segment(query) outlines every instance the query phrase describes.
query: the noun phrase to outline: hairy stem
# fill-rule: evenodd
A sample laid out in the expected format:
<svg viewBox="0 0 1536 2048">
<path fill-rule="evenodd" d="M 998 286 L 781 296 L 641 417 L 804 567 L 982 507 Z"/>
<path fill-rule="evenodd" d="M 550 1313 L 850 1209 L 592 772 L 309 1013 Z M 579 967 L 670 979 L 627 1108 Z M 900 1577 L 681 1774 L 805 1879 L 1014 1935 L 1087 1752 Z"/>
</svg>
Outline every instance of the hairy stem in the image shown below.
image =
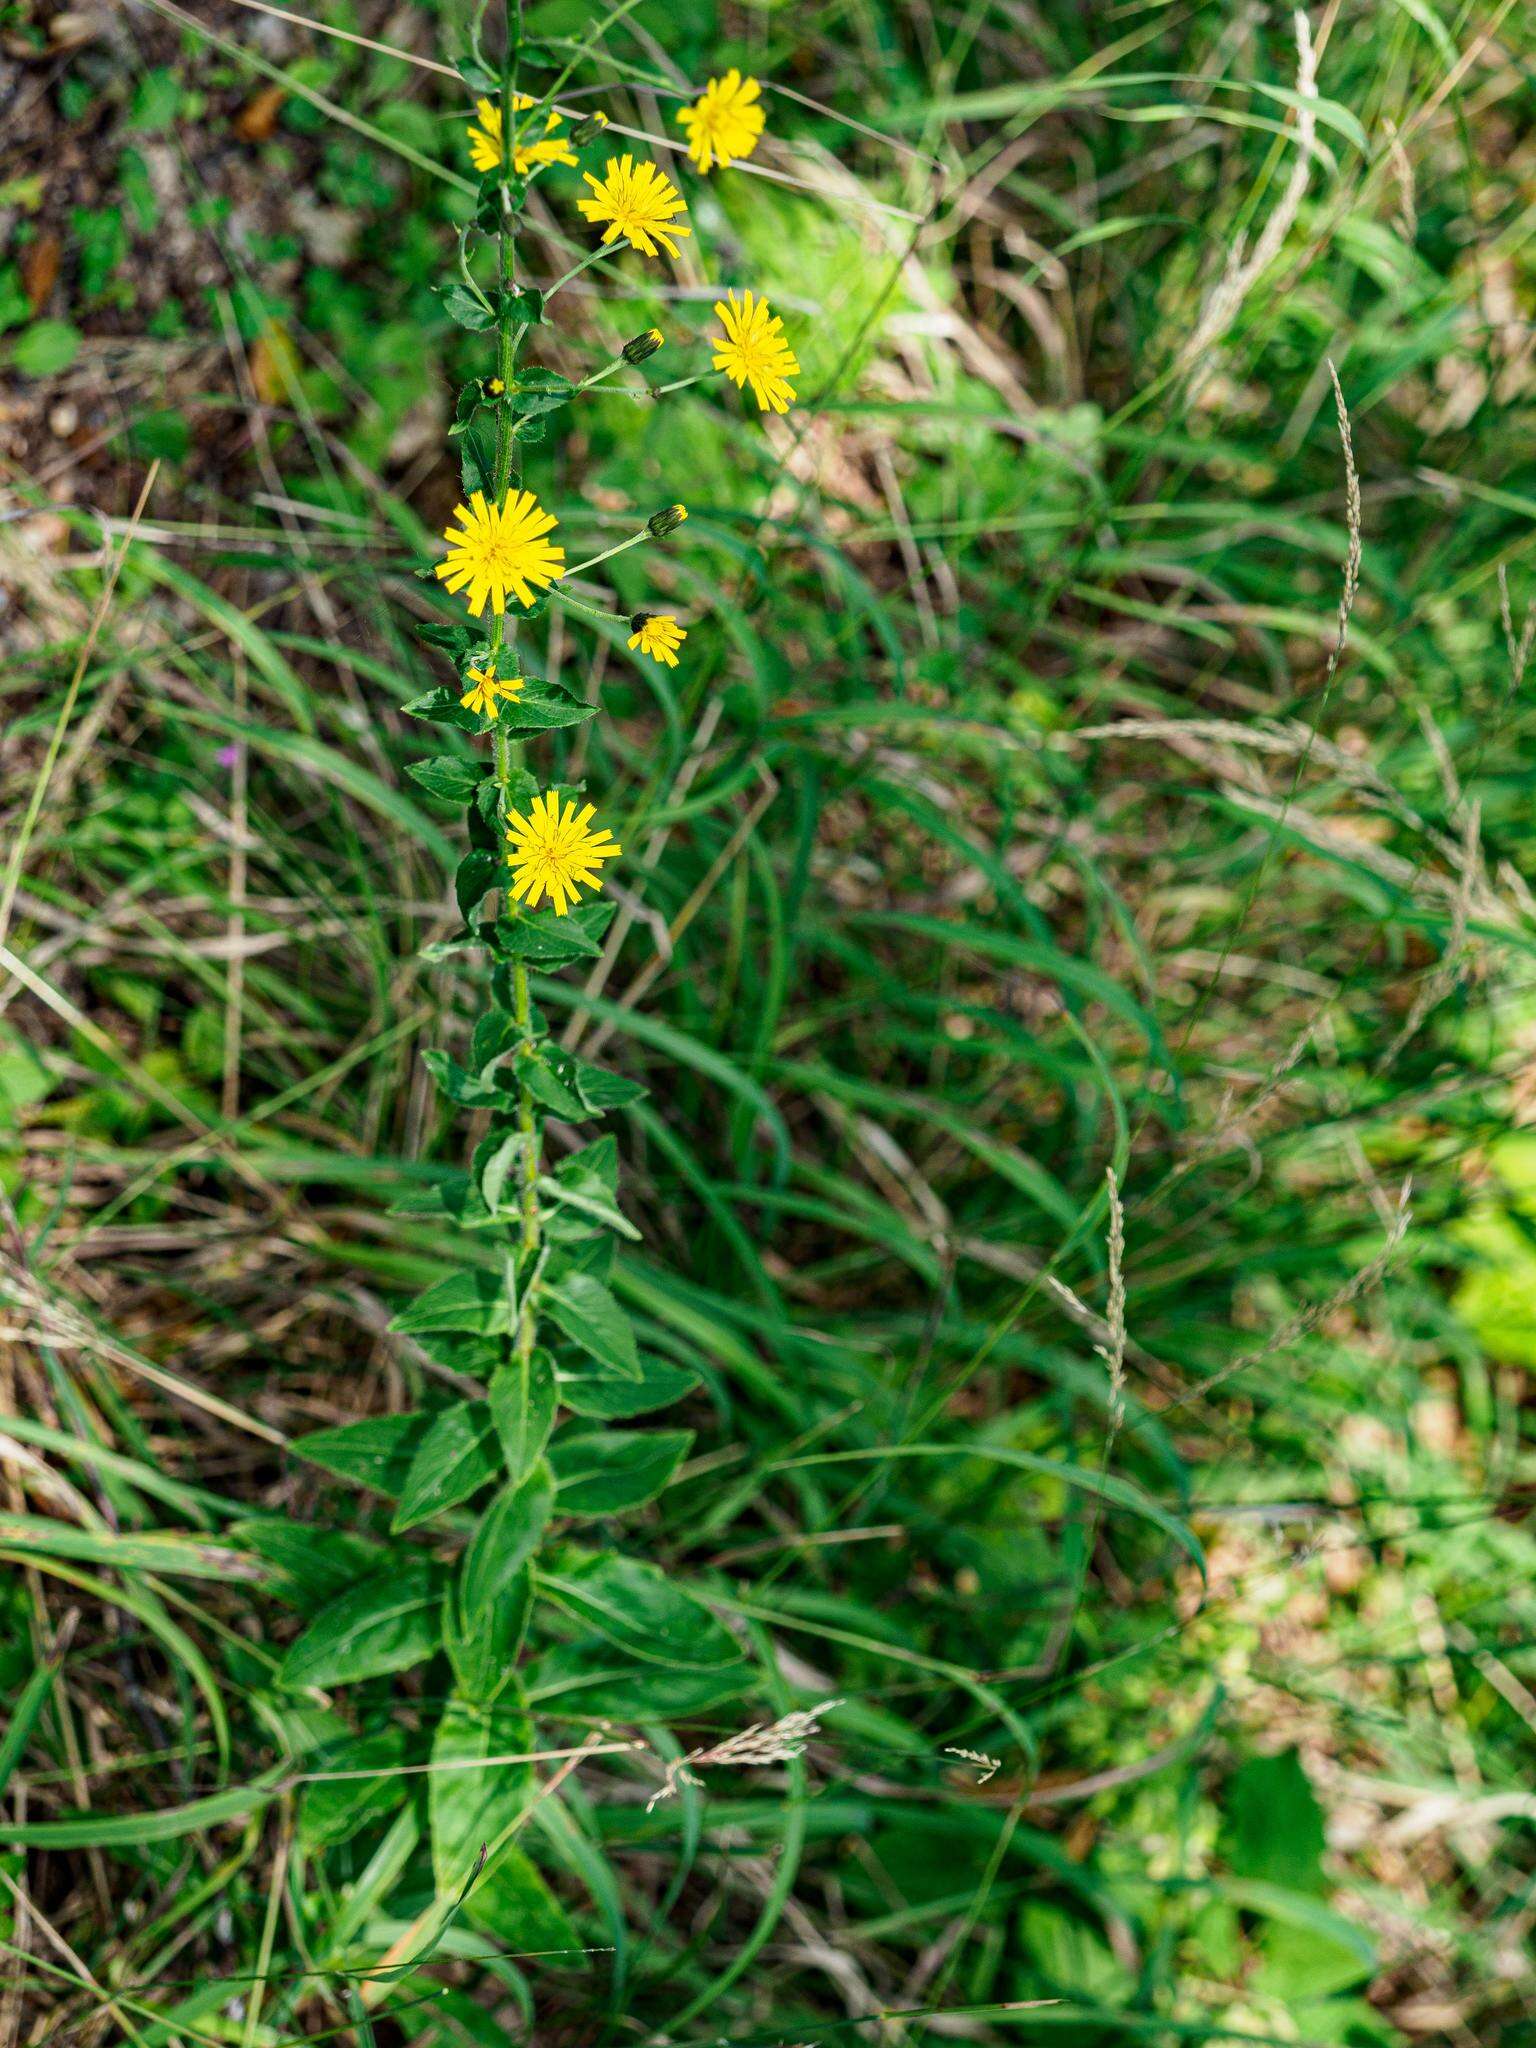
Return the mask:
<svg viewBox="0 0 1536 2048">
<path fill-rule="evenodd" d="M 505 402 L 514 385 L 519 345 L 527 323 L 518 319 L 511 302 L 516 283 L 516 216 L 504 187 L 499 221 L 498 376 L 503 388 L 497 414 L 494 490 L 496 504 L 503 503 L 520 465 L 510 405 Z M 537 1185 L 540 1162 L 539 1136 L 532 1093 L 525 1080 L 518 1080 L 517 1111 L 519 1133 L 520 1247 L 523 1259 L 523 1280 L 516 1336 L 517 1354 L 526 1371 L 537 1329 L 531 1277 L 537 1268 L 541 1232 Z M 503 176 L 511 179 L 516 146 L 516 78 L 522 23 L 522 0 L 507 0 L 503 65 Z M 519 960 L 513 970 L 514 1006 L 519 1055 L 533 1051 L 527 967 Z M 503 816 L 509 807 L 509 781 L 513 765 L 520 765 L 522 748 L 498 725 L 495 736 L 496 772 L 501 788 Z M 505 615 L 497 615 L 492 647 L 500 648 L 505 632 Z"/>
</svg>

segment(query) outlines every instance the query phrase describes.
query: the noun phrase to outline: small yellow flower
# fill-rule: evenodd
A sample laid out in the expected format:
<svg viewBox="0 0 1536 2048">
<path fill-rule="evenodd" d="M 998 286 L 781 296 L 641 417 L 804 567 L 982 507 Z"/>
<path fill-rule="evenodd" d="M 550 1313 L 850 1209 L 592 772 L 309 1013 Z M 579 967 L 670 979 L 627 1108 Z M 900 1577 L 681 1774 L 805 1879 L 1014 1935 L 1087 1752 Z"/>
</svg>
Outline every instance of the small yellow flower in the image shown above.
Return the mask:
<svg viewBox="0 0 1536 2048">
<path fill-rule="evenodd" d="M 623 852 L 606 829 L 594 832 L 588 828 L 594 815 L 593 805 L 584 805 L 579 812 L 573 800 L 563 806 L 557 793 L 549 792 L 534 797 L 528 818 L 513 810 L 506 835 L 511 847 L 506 857 L 512 870 L 512 896 L 533 910 L 547 894 L 558 916 L 564 916 L 583 886 L 595 892 L 602 886 L 597 867 Z"/>
<path fill-rule="evenodd" d="M 460 697 L 462 707 L 478 715 L 496 719 L 500 700 L 515 701 L 522 693 L 523 681 L 521 677 L 499 678 L 496 673 L 495 659 L 492 655 L 484 668 L 469 666 L 468 675 L 472 687 Z"/>
<path fill-rule="evenodd" d="M 555 132 L 563 125 L 563 116 L 551 108 L 545 123 L 545 140 L 529 143 L 514 136 L 513 171 L 517 176 L 528 176 L 534 169 L 557 163 L 575 167 L 578 160 L 570 150 L 567 141 Z M 468 129 L 472 164 L 477 171 L 484 173 L 500 168 L 503 162 L 503 128 L 501 108 L 491 100 L 481 98 L 475 103 L 480 125 L 471 124 Z M 519 94 L 513 97 L 513 110 L 520 113 L 534 106 L 535 102 L 529 95 Z"/>
<path fill-rule="evenodd" d="M 707 173 L 714 163 L 723 168 L 752 154 L 765 128 L 765 115 L 757 103 L 762 89 L 755 78 L 744 78 L 733 66 L 722 79 L 711 78 L 698 102 L 677 112 L 675 120 L 689 132 L 688 153 L 701 173 Z"/>
<path fill-rule="evenodd" d="M 595 196 L 578 201 L 580 210 L 591 223 L 608 222 L 601 240 L 605 245 L 622 238 L 646 256 L 656 256 L 659 244 L 674 260 L 678 254 L 675 238 L 690 236 L 691 229 L 674 218 L 686 210 L 680 194 L 671 181 L 650 162 L 636 163 L 628 153 L 620 159 L 609 158 L 601 181 L 588 172 L 583 174 Z"/>
<path fill-rule="evenodd" d="M 630 622 L 634 629 L 626 643 L 631 650 L 637 649 L 660 663 L 676 668 L 678 664 L 676 652 L 686 638 L 686 629 L 679 627 L 674 616 L 637 614 Z"/>
<path fill-rule="evenodd" d="M 503 380 L 498 377 L 493 377 L 489 382 L 487 388 L 492 395 L 498 396 L 504 393 L 505 387 Z"/>
<path fill-rule="evenodd" d="M 532 492 L 513 490 L 499 507 L 491 507 L 481 492 L 473 492 L 469 506 L 459 505 L 452 517 L 461 523 L 458 531 L 450 524 L 444 535 L 450 552 L 434 572 L 452 593 L 466 590 L 470 614 L 479 618 L 489 600 L 496 615 L 504 614 L 509 589 L 524 608 L 534 603 L 534 589 L 544 590 L 565 574 L 565 551 L 545 538 L 558 524 L 552 515 L 542 510 Z"/>
<path fill-rule="evenodd" d="M 716 337 L 713 367 L 724 371 L 739 389 L 748 382 L 760 409 L 785 414 L 796 393 L 788 380 L 800 374 L 799 362 L 783 337 L 781 318 L 771 315 L 766 300 L 744 291 L 740 303 L 732 290 L 728 302 L 717 302 L 713 308 L 725 328 L 724 337 Z"/>
</svg>

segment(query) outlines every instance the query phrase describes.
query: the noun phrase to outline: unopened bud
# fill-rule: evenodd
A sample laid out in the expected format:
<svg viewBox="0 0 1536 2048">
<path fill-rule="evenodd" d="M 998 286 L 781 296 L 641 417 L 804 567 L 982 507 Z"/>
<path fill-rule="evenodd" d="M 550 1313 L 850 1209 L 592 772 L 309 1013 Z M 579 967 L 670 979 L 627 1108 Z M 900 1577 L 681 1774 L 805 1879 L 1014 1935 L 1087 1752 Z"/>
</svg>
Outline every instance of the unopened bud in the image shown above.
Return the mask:
<svg viewBox="0 0 1536 2048">
<path fill-rule="evenodd" d="M 623 360 L 632 365 L 637 365 L 645 361 L 663 345 L 664 337 L 659 329 L 651 328 L 625 342 L 621 352 Z"/>
<path fill-rule="evenodd" d="M 572 145 L 578 148 L 584 147 L 594 141 L 608 123 L 608 117 L 600 112 L 595 112 L 585 117 L 571 129 L 569 138 Z"/>
<path fill-rule="evenodd" d="M 647 524 L 647 530 L 652 537 L 661 538 L 670 534 L 688 518 L 686 507 L 679 503 L 664 508 L 651 516 Z"/>
</svg>

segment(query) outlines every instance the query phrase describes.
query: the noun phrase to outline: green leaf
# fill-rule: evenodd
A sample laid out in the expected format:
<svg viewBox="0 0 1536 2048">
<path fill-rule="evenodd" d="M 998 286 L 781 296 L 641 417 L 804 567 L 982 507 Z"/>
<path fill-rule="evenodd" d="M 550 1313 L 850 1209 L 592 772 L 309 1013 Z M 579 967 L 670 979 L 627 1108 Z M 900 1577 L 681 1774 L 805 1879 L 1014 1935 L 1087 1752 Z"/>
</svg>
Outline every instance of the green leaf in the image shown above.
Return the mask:
<svg viewBox="0 0 1536 2048">
<path fill-rule="evenodd" d="M 347 1840 L 367 1822 L 383 1817 L 402 1802 L 412 1781 L 396 1774 L 405 1757 L 404 1729 L 397 1724 L 378 1727 L 353 1740 L 326 1748 L 323 1768 L 338 1772 L 369 1772 L 369 1776 L 325 1779 L 305 1785 L 299 1812 L 299 1839 L 315 1847 L 330 1847 Z"/>
<path fill-rule="evenodd" d="M 550 1456 L 559 1488 L 558 1506 L 562 1514 L 592 1517 L 628 1510 L 652 1498 L 667 1485 L 694 1440 L 692 1430 L 628 1432 L 596 1431 L 578 1435 L 562 1432 L 552 1443 Z"/>
<path fill-rule="evenodd" d="M 526 1365 L 516 1359 L 498 1369 L 490 1382 L 489 1399 L 509 1478 L 517 1485 L 530 1473 L 543 1453 L 553 1426 L 557 1397 L 553 1360 L 547 1351 L 536 1347 Z"/>
<path fill-rule="evenodd" d="M 504 863 L 498 854 L 482 848 L 476 848 L 467 854 L 460 863 L 455 876 L 455 896 L 461 915 L 467 924 L 487 890 L 500 884 L 505 875 Z"/>
<path fill-rule="evenodd" d="M 309 1434 L 291 1444 L 292 1452 L 339 1477 L 364 1485 L 395 1499 L 399 1494 L 417 1447 L 431 1425 L 431 1416 L 417 1411 L 373 1417 Z"/>
<path fill-rule="evenodd" d="M 408 1668 L 434 1654 L 441 1639 L 441 1578 L 437 1567 L 428 1560 L 415 1559 L 399 1564 L 352 1589 L 323 1610 L 290 1648 L 279 1670 L 280 1683 L 291 1688 L 336 1686 Z"/>
<path fill-rule="evenodd" d="M 556 682 L 530 683 L 516 699 L 502 702 L 498 712 L 498 724 L 507 731 L 526 735 L 574 726 L 594 716 L 597 708 Z M 526 616 L 534 616 L 539 606 L 526 611 Z"/>
<path fill-rule="evenodd" d="M 462 692 L 438 686 L 401 706 L 404 714 L 478 735 L 483 725 L 478 715 L 464 708 L 459 700 Z M 471 636 L 466 636 L 466 644 L 470 644 Z"/>
<path fill-rule="evenodd" d="M 51 1515 L 0 1514 L 0 1548 L 30 1556 L 48 1556 L 96 1563 L 127 1571 L 145 1571 L 192 1577 L 252 1581 L 266 1578 L 265 1568 L 256 1560 L 210 1540 L 170 1531 L 120 1531 L 109 1528 L 82 1528 Z"/>
<path fill-rule="evenodd" d="M 459 436 L 459 453 L 461 484 L 466 499 L 478 494 L 494 500 L 496 454 L 495 437 L 488 421 L 477 417 L 463 427 Z"/>
<path fill-rule="evenodd" d="M 81 345 L 81 334 L 71 323 L 55 319 L 37 320 L 23 331 L 11 346 L 11 359 L 14 367 L 25 376 L 43 378 L 57 375 L 72 366 Z"/>
<path fill-rule="evenodd" d="M 527 1855 L 512 1841 L 495 1856 L 465 1904 L 466 1919 L 497 1941 L 511 1956 L 561 1958 L 574 1963 L 584 1953 L 581 1937 L 564 1909 Z"/>
<path fill-rule="evenodd" d="M 531 366 L 519 372 L 508 394 L 516 413 L 526 418 L 551 412 L 567 404 L 573 395 L 574 387 L 569 379 L 550 369 Z"/>
<path fill-rule="evenodd" d="M 578 1058 L 571 1058 L 569 1064 L 569 1079 L 590 1111 L 597 1114 L 628 1105 L 643 1098 L 648 1092 L 644 1084 Z"/>
<path fill-rule="evenodd" d="M 486 1615 L 538 1547 L 552 1511 L 554 1496 L 554 1478 L 546 1463 L 541 1459 L 519 1484 L 504 1487 L 488 1507 L 462 1560 L 459 1599 L 467 1620 Z"/>
<path fill-rule="evenodd" d="M 531 1607 L 532 1577 L 528 1565 L 542 1538 L 553 1505 L 554 1483 L 548 1467 L 541 1460 L 521 1485 L 504 1487 L 488 1507 L 462 1560 L 455 1593 L 456 1626 L 450 1631 L 449 1648 L 462 1691 L 470 1698 L 490 1701 L 512 1678 Z"/>
<path fill-rule="evenodd" d="M 440 1413 L 420 1445 L 410 1467 L 391 1527 L 397 1535 L 464 1501 L 498 1474 L 502 1461 L 488 1401 L 458 1401 Z"/>
<path fill-rule="evenodd" d="M 725 1670 L 743 1663 L 743 1654 L 735 1638 L 701 1601 L 653 1564 L 616 1554 L 562 1556 L 558 1569 L 540 1569 L 540 1593 L 627 1656 L 673 1668 L 696 1670 Z"/>
<path fill-rule="evenodd" d="M 472 1269 L 454 1273 L 426 1290 L 413 1304 L 396 1316 L 389 1328 L 400 1333 L 435 1331 L 463 1331 L 478 1335 L 497 1335 L 511 1332 L 511 1309 L 499 1276 L 481 1270 Z"/>
<path fill-rule="evenodd" d="M 483 331 L 494 325 L 494 313 L 490 306 L 459 282 L 438 289 L 444 308 L 456 325 L 473 332 Z"/>
<path fill-rule="evenodd" d="M 446 802 L 467 803 L 475 794 L 485 777 L 477 762 L 452 756 L 439 756 L 409 764 L 407 772 L 433 796 Z"/>
<path fill-rule="evenodd" d="M 466 1107 L 489 1107 L 511 1097 L 494 1076 L 487 1079 L 460 1066 L 441 1048 L 426 1048 L 422 1054 L 422 1059 L 440 1092 L 451 1101 Z"/>
<path fill-rule="evenodd" d="M 609 1375 L 559 1368 L 558 1385 L 560 1401 L 578 1415 L 606 1421 L 623 1420 L 673 1404 L 699 1385 L 698 1376 L 693 1371 L 641 1354 L 642 1377 L 638 1382 L 617 1379 Z"/>
<path fill-rule="evenodd" d="M 633 1331 L 628 1318 L 610 1291 L 590 1274 L 575 1271 L 545 1288 L 541 1300 L 552 1322 L 580 1349 L 626 1379 L 637 1382 L 641 1377 L 641 1368 Z"/>
<path fill-rule="evenodd" d="M 449 1699 L 434 1735 L 429 1782 L 429 1806 L 434 1877 L 441 1892 L 456 1892 L 464 1886 L 483 1846 L 494 1842 L 526 1807 L 533 1787 L 533 1765 L 478 1762 L 507 1755 L 526 1755 L 534 1747 L 532 1727 L 521 1704 L 484 1705 L 460 1699 Z"/>
<path fill-rule="evenodd" d="M 607 1169 L 613 1153 L 602 1152 L 600 1163 L 593 1160 L 599 1145 L 584 1147 L 560 1163 L 552 1174 L 540 1175 L 539 1188 L 547 1203 L 546 1227 L 552 1235 L 587 1234 L 594 1223 L 636 1242 L 641 1234 L 618 1209 L 613 1191 L 615 1177 Z M 612 1147 L 612 1140 L 601 1140 L 598 1144 Z"/>
<path fill-rule="evenodd" d="M 1325 1826 L 1322 1809 L 1296 1751 L 1288 1750 L 1272 1756 L 1251 1756 L 1237 1769 L 1228 1788 L 1222 1843 L 1230 1866 L 1238 1877 L 1263 1881 L 1291 1892 L 1321 1894 L 1328 1888 L 1323 1869 Z"/>
<path fill-rule="evenodd" d="M 531 1052 L 518 1055 L 512 1063 L 516 1077 L 538 1103 L 562 1118 L 581 1118 L 586 1111 L 583 1102 L 563 1085 L 554 1072 L 551 1064 L 540 1053 Z"/>
<path fill-rule="evenodd" d="M 380 1568 L 385 1560 L 383 1547 L 367 1538 L 340 1528 L 314 1526 L 272 1516 L 231 1524 L 228 1535 L 265 1560 L 278 1576 L 272 1590 L 302 1611 L 309 1614 Z"/>
<path fill-rule="evenodd" d="M 519 959 L 537 966 L 561 966 L 579 958 L 600 958 L 601 939 L 618 908 L 611 898 L 598 898 L 578 907 L 560 919 L 546 912 L 520 912 L 502 919 L 495 932 L 498 949 L 509 959 Z"/>
</svg>

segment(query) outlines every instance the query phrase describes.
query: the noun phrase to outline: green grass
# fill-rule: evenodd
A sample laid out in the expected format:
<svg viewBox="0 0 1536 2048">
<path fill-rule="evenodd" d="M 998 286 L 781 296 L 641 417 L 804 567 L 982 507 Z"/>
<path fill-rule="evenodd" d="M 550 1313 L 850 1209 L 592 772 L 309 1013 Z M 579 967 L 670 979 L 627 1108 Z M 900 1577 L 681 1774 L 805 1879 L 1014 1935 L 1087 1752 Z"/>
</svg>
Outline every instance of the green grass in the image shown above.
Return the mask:
<svg viewBox="0 0 1536 2048">
<path fill-rule="evenodd" d="M 625 843 L 624 944 L 598 990 L 547 978 L 535 999 L 651 1093 L 617 1120 L 629 1217 L 615 1284 L 647 1354 L 696 1381 L 657 1421 L 697 1433 L 676 1479 L 648 1507 L 568 1530 L 525 1676 L 542 1753 L 603 1737 L 644 1747 L 471 1773 L 483 1811 L 424 1765 L 449 1682 L 442 1659 L 319 1694 L 283 1686 L 278 1667 L 314 1609 L 383 1561 L 404 1573 L 463 1547 L 469 1510 L 395 1537 L 390 1498 L 288 1448 L 309 1431 L 443 1404 L 475 1369 L 385 1329 L 462 1251 L 419 1200 L 463 1158 L 464 1123 L 429 1091 L 422 1048 L 465 1038 L 485 994 L 447 906 L 461 823 L 406 775 L 422 733 L 399 709 L 439 676 L 403 621 L 430 603 L 413 576 L 458 489 L 432 406 L 484 363 L 429 290 L 449 274 L 462 168 L 448 80 L 330 38 L 265 42 L 234 7 L 196 33 L 149 18 L 27 75 L 45 94 L 0 218 L 0 342 L 25 410 L 4 559 L 5 846 L 17 847 L 118 543 L 152 457 L 163 467 L 89 656 L 22 861 L 0 1001 L 0 1169 L 17 1217 L 3 1248 L 0 1835 L 7 2042 L 915 2041 L 940 2011 L 985 2040 L 1382 2043 L 1528 2036 L 1534 1551 L 1523 1371 L 1536 1356 L 1536 1183 L 1531 1164 L 1531 714 L 1500 614 L 1531 602 L 1530 26 L 1504 5 L 1343 9 L 1318 51 L 1317 160 L 1282 245 L 1193 379 L 1180 356 L 1234 247 L 1254 248 L 1291 175 L 1296 44 L 1282 14 L 844 5 L 789 10 L 640 9 L 633 17 L 691 79 L 737 60 L 835 110 L 773 102 L 811 190 L 719 180 L 695 201 L 707 281 L 755 279 L 785 314 L 805 366 L 802 409 L 773 437 L 713 378 L 654 408 L 597 403 L 551 494 L 583 555 L 679 495 L 692 512 L 665 597 L 696 621 L 675 674 L 572 622 L 549 662 L 606 710 L 570 755 Z M 591 1683 L 591 1552 L 637 1558 L 700 1590 L 744 1659 L 740 1680 L 646 1664 L 644 1592 L 606 1582 L 613 1675 Z M 558 347 L 569 369 L 659 318 L 686 377 L 712 296 L 656 301 L 639 286 Z M 667 1761 L 831 1699 L 803 1760 L 699 1769 L 651 1809 Z M 510 1815 L 509 1911 L 494 1932 L 453 1910 L 483 1837 Z M 451 58 L 459 12 L 324 9 L 333 25 Z M 1351 535 L 1331 360 L 1347 407 L 1362 499 L 1359 594 L 1329 682 Z M 1125 1208 L 1123 1417 L 1110 1370 L 1109 1168 Z M 87 202 L 49 183 L 61 129 L 109 167 Z M 46 305 L 5 288 L 50 231 L 64 264 Z M 230 138 L 272 70 L 294 86 L 266 141 Z M 609 564 L 622 605 L 655 600 L 658 565 Z M 94 453 L 47 429 L 67 403 Z"/>
</svg>

